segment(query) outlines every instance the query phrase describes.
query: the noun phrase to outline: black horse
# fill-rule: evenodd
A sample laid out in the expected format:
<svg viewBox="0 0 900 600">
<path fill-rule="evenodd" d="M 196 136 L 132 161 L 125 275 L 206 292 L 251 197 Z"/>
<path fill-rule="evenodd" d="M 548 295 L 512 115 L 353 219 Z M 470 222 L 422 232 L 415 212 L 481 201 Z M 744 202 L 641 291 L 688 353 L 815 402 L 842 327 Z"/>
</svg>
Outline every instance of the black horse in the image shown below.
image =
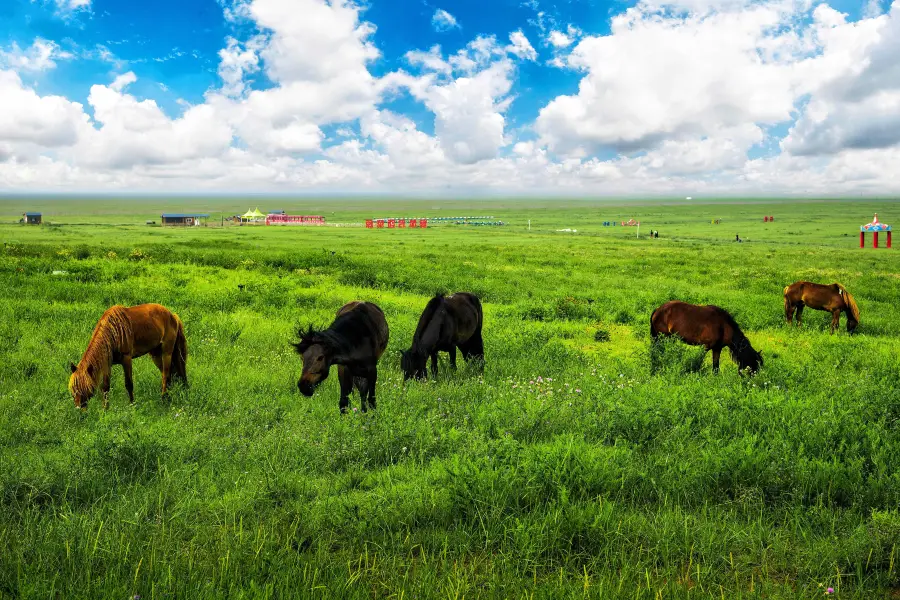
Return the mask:
<svg viewBox="0 0 900 600">
<path fill-rule="evenodd" d="M 338 364 L 338 375 L 341 389 L 339 406 L 342 414 L 347 412 L 353 387 L 357 389 L 361 398 L 361 409 L 364 413 L 369 405 L 376 409 L 375 391 L 377 379 L 377 362 L 387 347 L 389 339 L 389 330 L 383 311 L 373 303 L 353 301 L 345 305 L 339 310 L 333 323 L 324 331 L 314 331 L 311 327 L 306 331 L 299 330 L 300 342 L 292 344 L 302 357 L 303 365 L 302 374 L 297 386 L 304 396 L 311 397 L 318 385 L 328 377 L 331 365 Z"/>
<path fill-rule="evenodd" d="M 414 334 L 411 348 L 402 353 L 401 364 L 405 380 L 412 378 L 420 379 L 427 376 L 426 359 L 430 356 L 433 377 L 437 377 L 437 354 L 440 350 L 449 353 L 451 368 L 456 369 L 456 349 L 459 348 L 467 362 L 473 359 L 479 360 L 483 368 L 484 350 L 482 335 L 483 315 L 480 300 L 473 294 L 466 292 L 459 292 L 446 297 L 439 293 L 429 301 L 424 310 Z"/>
</svg>

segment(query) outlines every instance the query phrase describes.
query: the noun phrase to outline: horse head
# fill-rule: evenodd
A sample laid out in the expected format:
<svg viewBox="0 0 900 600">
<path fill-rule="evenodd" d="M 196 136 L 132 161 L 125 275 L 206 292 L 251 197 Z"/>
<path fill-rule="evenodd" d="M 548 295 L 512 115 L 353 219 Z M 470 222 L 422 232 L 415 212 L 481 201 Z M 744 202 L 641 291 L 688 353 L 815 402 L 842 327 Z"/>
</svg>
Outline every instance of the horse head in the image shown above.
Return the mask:
<svg viewBox="0 0 900 600">
<path fill-rule="evenodd" d="M 404 374 L 404 381 L 414 378 L 420 380 L 426 377 L 427 372 L 426 363 L 426 356 L 415 352 L 411 349 L 401 353 L 401 368 Z"/>
<path fill-rule="evenodd" d="M 292 344 L 302 359 L 303 365 L 302 373 L 297 385 L 300 392 L 307 397 L 311 397 L 318 386 L 328 377 L 333 356 L 333 352 L 328 342 L 310 327 L 306 332 L 299 330 L 300 341 Z"/>
<path fill-rule="evenodd" d="M 74 363 L 70 363 L 71 374 L 68 385 L 68 388 L 73 398 L 75 407 L 86 410 L 88 400 L 93 396 L 95 388 L 95 382 L 94 377 L 95 369 L 93 364 L 88 364 L 82 373 L 78 373 L 78 368 Z"/>
<path fill-rule="evenodd" d="M 761 351 L 757 351 L 748 345 L 739 358 L 739 369 L 742 373 L 746 369 L 750 375 L 755 375 L 760 369 L 764 363 Z"/>
</svg>

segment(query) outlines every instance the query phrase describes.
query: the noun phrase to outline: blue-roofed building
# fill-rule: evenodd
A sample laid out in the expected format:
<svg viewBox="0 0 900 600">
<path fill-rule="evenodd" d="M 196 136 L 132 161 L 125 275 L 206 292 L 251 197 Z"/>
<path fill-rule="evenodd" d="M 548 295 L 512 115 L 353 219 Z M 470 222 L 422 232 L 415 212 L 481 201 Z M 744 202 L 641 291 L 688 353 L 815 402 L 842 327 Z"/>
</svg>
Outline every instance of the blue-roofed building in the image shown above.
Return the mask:
<svg viewBox="0 0 900 600">
<path fill-rule="evenodd" d="M 42 222 L 42 214 L 38 212 L 26 212 L 23 216 L 23 222 L 27 224 L 33 224 L 40 225 Z"/>
<path fill-rule="evenodd" d="M 161 215 L 162 225 L 165 226 L 198 226 L 201 224 L 202 220 L 208 218 L 209 214 L 191 213 L 164 213 Z"/>
</svg>

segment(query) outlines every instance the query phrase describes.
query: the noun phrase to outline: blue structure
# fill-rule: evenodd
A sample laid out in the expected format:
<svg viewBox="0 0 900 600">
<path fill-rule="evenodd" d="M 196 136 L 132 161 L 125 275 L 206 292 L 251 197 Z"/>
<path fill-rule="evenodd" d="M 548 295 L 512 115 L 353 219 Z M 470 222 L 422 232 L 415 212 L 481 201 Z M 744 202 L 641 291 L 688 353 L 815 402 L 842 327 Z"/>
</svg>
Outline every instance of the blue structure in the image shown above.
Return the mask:
<svg viewBox="0 0 900 600">
<path fill-rule="evenodd" d="M 193 226 L 200 225 L 202 219 L 208 218 L 209 214 L 189 213 L 162 213 L 161 218 L 163 227 L 167 225 L 176 226 Z"/>
</svg>

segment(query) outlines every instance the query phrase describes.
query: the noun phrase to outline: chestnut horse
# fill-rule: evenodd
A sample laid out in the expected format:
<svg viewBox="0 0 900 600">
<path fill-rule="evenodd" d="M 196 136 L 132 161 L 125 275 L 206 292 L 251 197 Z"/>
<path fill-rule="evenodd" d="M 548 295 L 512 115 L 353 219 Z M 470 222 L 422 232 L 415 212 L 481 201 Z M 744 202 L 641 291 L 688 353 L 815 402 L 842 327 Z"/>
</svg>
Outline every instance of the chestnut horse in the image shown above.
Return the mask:
<svg viewBox="0 0 900 600">
<path fill-rule="evenodd" d="M 785 317 L 788 325 L 792 325 L 792 319 L 796 310 L 796 326 L 801 327 L 801 319 L 804 306 L 814 309 L 832 313 L 831 331 L 832 335 L 839 326 L 840 312 L 846 312 L 848 334 L 854 332 L 858 325 L 860 317 L 858 307 L 854 298 L 841 284 L 835 283 L 828 285 L 799 281 L 785 287 L 783 291 L 784 299 Z"/>
<path fill-rule="evenodd" d="M 117 304 L 105 311 L 96 325 L 87 348 L 78 365 L 70 364 L 71 376 L 68 384 L 76 407 L 86 410 L 88 401 L 95 393 L 99 384 L 103 397 L 103 407 L 107 410 L 111 367 L 115 364 L 121 364 L 125 375 L 125 387 L 131 403 L 134 402 L 132 370 L 132 360 L 149 353 L 162 376 L 162 393 L 164 397 L 173 375 L 187 383 L 186 365 L 187 348 L 183 325 L 179 317 L 161 305 L 152 303 L 126 307 Z"/>
<path fill-rule="evenodd" d="M 420 379 L 427 376 L 426 359 L 430 356 L 433 377 L 437 377 L 437 356 L 439 351 L 449 352 L 451 369 L 456 369 L 456 351 L 458 347 L 466 361 L 475 360 L 484 361 L 484 349 L 482 335 L 483 313 L 480 301 L 475 295 L 467 292 L 459 292 L 446 297 L 441 294 L 436 295 L 427 304 L 421 316 L 414 334 L 411 348 L 401 354 L 401 365 L 405 380 L 412 378 Z"/>
<path fill-rule="evenodd" d="M 340 386 L 340 396 L 339 407 L 342 414 L 346 413 L 350 403 L 349 398 L 354 386 L 361 396 L 361 409 L 364 413 L 369 405 L 376 409 L 377 362 L 387 347 L 389 339 L 389 330 L 383 311 L 374 303 L 353 301 L 346 304 L 338 311 L 332 324 L 326 330 L 314 331 L 311 326 L 306 332 L 299 330 L 300 341 L 292 344 L 301 356 L 303 364 L 302 373 L 297 385 L 303 396 L 311 397 L 316 388 L 328 377 L 331 365 L 338 365 L 338 374 Z"/>
<path fill-rule="evenodd" d="M 754 350 L 749 341 L 731 315 L 724 309 L 712 305 L 700 306 L 678 301 L 669 301 L 658 307 L 651 315 L 651 336 L 655 344 L 660 335 L 668 336 L 676 335 L 689 345 L 705 346 L 707 351 L 713 350 L 713 372 L 718 374 L 720 353 L 723 348 L 727 347 L 741 374 L 746 368 L 752 374 L 756 373 L 763 364 L 762 353 Z"/>
</svg>

